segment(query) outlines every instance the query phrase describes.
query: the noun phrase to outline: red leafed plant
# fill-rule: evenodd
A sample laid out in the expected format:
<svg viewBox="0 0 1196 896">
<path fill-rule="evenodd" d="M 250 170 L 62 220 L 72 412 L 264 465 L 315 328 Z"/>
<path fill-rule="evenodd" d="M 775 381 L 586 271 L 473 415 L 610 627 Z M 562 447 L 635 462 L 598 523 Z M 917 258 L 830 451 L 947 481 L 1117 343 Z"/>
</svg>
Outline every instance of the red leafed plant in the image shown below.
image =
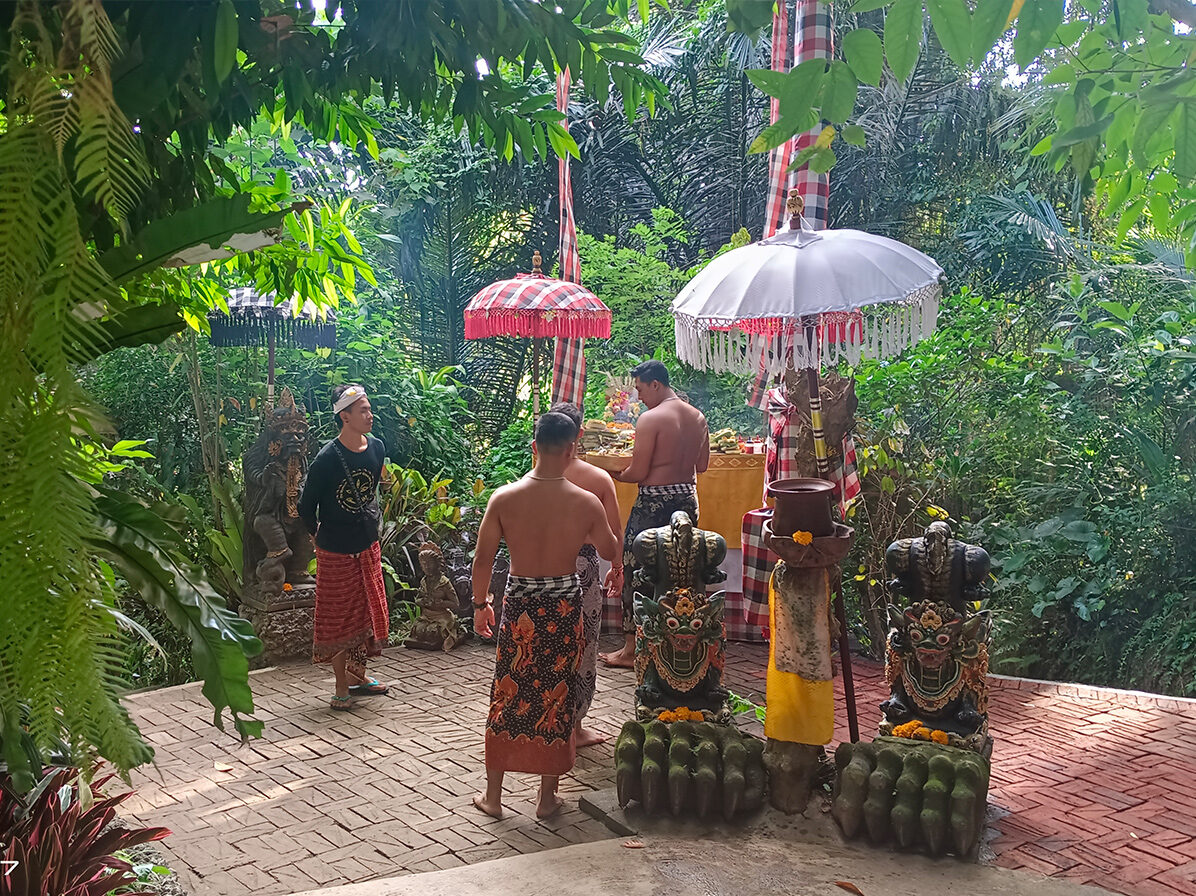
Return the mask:
<svg viewBox="0 0 1196 896">
<path fill-rule="evenodd" d="M 130 864 L 114 855 L 117 851 L 164 838 L 171 832 L 164 828 L 131 828 L 109 827 L 116 815 L 116 806 L 132 794 L 126 792 L 106 799 L 100 790 L 112 775 L 82 785 L 77 769 L 60 768 L 49 771 L 32 791 L 22 796 L 14 789 L 8 776 L 0 773 L 0 896 L 104 896 L 117 888 L 137 882 Z M 80 786 L 86 788 L 80 800 Z"/>
</svg>

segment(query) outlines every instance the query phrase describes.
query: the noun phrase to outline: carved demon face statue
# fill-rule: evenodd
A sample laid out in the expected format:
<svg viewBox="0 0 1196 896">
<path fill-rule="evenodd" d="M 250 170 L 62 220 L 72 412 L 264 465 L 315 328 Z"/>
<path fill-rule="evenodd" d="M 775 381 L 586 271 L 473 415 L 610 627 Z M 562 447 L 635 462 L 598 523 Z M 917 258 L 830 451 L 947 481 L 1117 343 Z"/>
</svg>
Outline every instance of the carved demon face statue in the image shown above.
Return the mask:
<svg viewBox="0 0 1196 896">
<path fill-rule="evenodd" d="M 271 458 L 284 460 L 296 455 L 301 456 L 305 453 L 309 436 L 309 424 L 302 406 L 297 405 L 289 389 L 284 389 L 276 406 L 270 410 L 265 425 L 269 439 L 268 450 Z"/>
<path fill-rule="evenodd" d="M 711 597 L 685 589 L 679 589 L 657 602 L 642 597 L 645 612 L 657 616 L 650 625 L 644 625 L 644 634 L 649 642 L 649 648 L 663 676 L 676 688 L 676 682 L 692 687 L 705 673 L 710 660 L 711 648 L 716 648 L 722 633 L 718 618 L 723 602 L 722 596 Z"/>
<path fill-rule="evenodd" d="M 979 615 L 967 620 L 946 603 L 926 600 L 913 604 L 902 613 L 897 607 L 889 606 L 890 622 L 894 630 L 891 643 L 898 652 L 913 657 L 923 670 L 939 670 L 953 661 L 969 660 L 975 657 L 976 649 L 975 639 L 983 634 L 985 618 Z"/>
</svg>

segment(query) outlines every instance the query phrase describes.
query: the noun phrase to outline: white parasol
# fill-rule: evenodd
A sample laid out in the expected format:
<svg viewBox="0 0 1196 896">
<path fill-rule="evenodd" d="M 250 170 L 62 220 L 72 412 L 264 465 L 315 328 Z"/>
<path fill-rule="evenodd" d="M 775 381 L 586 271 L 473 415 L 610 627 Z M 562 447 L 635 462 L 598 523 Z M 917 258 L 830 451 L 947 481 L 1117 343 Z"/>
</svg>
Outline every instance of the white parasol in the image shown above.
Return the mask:
<svg viewBox="0 0 1196 896">
<path fill-rule="evenodd" d="M 852 229 L 811 231 L 800 216 L 800 197 L 790 196 L 790 229 L 717 257 L 684 287 L 672 304 L 679 358 L 700 370 L 757 374 L 763 368 L 773 376 L 781 375 L 788 365 L 801 370 L 836 365 L 842 360 L 855 365 L 863 358 L 890 358 L 934 332 L 944 271 L 931 257 L 895 240 Z M 817 326 L 816 339 L 794 337 L 812 323 Z"/>
<path fill-rule="evenodd" d="M 683 288 L 672 304 L 678 357 L 695 368 L 719 372 L 783 374 L 786 369 L 807 370 L 810 388 L 812 426 L 820 474 L 828 474 L 817 377 L 822 364 L 858 363 L 861 358 L 893 357 L 932 333 L 937 321 L 943 270 L 932 258 L 898 241 L 851 229 L 811 231 L 801 217 L 803 202 L 795 189 L 788 198 L 789 230 L 717 257 Z"/>
</svg>

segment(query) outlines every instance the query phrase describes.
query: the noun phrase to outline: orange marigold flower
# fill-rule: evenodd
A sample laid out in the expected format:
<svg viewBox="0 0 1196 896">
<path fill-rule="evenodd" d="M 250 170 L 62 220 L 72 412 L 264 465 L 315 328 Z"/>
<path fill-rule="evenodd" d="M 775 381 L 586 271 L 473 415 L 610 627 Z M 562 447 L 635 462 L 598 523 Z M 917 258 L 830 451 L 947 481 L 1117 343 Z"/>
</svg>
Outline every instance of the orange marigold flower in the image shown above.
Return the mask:
<svg viewBox="0 0 1196 896">
<path fill-rule="evenodd" d="M 913 734 L 914 738 L 929 741 L 931 738 L 931 729 L 924 727 L 920 727 Z"/>
<path fill-rule="evenodd" d="M 293 586 L 289 583 L 284 583 L 283 587 L 283 591 L 289 592 L 293 590 Z"/>
<path fill-rule="evenodd" d="M 931 730 L 931 740 L 937 744 L 946 745 L 949 743 L 949 737 L 947 732 L 939 730 Z"/>
<path fill-rule="evenodd" d="M 794 542 L 803 546 L 811 544 L 813 537 L 812 533 L 804 530 L 797 530 L 792 537 Z"/>
</svg>

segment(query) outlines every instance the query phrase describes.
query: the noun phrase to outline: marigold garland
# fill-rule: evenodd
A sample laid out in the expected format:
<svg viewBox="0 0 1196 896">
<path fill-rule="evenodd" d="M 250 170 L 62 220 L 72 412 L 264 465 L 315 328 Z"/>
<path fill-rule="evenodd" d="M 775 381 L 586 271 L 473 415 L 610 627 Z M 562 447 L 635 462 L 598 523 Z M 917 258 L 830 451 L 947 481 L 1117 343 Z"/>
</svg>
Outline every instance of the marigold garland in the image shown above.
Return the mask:
<svg viewBox="0 0 1196 896">
<path fill-rule="evenodd" d="M 893 727 L 892 736 L 910 739 L 915 739 L 932 742 L 942 745 L 949 745 L 949 736 L 947 732 L 927 727 L 919 720 L 915 720 Z"/>
<path fill-rule="evenodd" d="M 693 721 L 700 722 L 705 720 L 703 713 L 698 710 L 692 710 L 685 706 L 679 707 L 675 710 L 665 710 L 658 714 L 658 720 L 668 723 L 683 721 Z"/>
</svg>

